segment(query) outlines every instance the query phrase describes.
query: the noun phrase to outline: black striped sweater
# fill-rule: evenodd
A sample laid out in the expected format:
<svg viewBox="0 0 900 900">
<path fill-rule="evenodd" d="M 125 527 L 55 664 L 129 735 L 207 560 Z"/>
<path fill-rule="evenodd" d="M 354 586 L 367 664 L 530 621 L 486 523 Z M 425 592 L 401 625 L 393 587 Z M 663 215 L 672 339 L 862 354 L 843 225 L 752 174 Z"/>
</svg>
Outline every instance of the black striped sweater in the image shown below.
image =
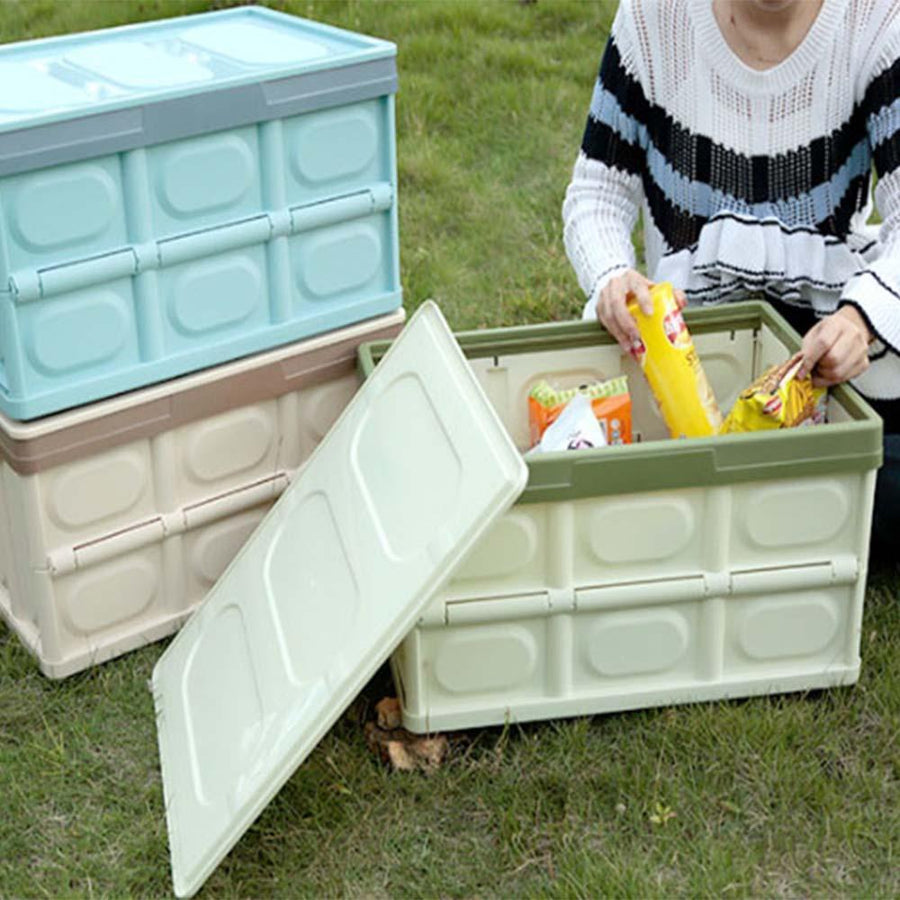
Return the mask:
<svg viewBox="0 0 900 900">
<path fill-rule="evenodd" d="M 869 398 L 900 398 L 900 0 L 824 0 L 815 22 L 798 48 L 776 67 L 758 72 L 741 62 L 726 43 L 713 14 L 711 0 L 623 0 L 602 59 L 581 147 L 563 207 L 566 250 L 588 299 L 584 316 L 593 317 L 598 292 L 612 276 L 636 264 L 631 236 L 639 211 L 643 217 L 648 278 L 673 281 L 694 303 L 715 303 L 757 292 L 827 314 L 844 302 L 856 305 L 877 337 L 870 368 L 853 383 Z M 879 177 L 873 194 L 883 222 L 879 229 L 868 226 L 872 166 Z"/>
</svg>

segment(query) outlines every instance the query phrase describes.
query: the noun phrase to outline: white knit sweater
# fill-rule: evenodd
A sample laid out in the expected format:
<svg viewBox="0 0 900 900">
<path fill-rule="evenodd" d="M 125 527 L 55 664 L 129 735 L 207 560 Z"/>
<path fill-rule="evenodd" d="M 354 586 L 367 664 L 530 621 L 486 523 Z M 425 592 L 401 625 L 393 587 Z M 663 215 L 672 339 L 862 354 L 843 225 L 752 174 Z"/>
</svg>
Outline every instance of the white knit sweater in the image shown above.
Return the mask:
<svg viewBox="0 0 900 900">
<path fill-rule="evenodd" d="M 588 299 L 584 317 L 594 317 L 597 294 L 611 277 L 636 263 L 631 236 L 640 209 L 643 216 L 648 278 L 672 281 L 694 303 L 722 302 L 755 291 L 828 314 L 845 302 L 857 306 L 878 338 L 869 370 L 853 383 L 870 398 L 900 398 L 900 0 L 825 0 L 805 39 L 785 61 L 766 71 L 753 70 L 737 58 L 720 32 L 709 0 L 622 0 L 603 58 L 581 147 L 563 207 L 565 247 Z M 879 175 L 874 198 L 884 222 L 876 238 L 866 233 L 872 164 Z"/>
</svg>

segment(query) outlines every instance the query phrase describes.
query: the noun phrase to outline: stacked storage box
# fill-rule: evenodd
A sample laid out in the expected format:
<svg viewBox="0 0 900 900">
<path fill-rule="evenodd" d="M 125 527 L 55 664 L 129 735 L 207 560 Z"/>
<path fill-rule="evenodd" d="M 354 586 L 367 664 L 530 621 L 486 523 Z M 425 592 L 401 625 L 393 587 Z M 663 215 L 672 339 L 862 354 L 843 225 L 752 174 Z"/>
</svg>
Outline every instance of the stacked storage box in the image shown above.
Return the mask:
<svg viewBox="0 0 900 900">
<path fill-rule="evenodd" d="M 256 7 L 0 47 L 0 79 L 15 89 L 0 97 L 0 412 L 4 451 L 0 548 L 4 615 L 35 649 L 47 674 L 63 675 L 173 630 L 204 591 L 192 578 L 214 579 L 282 482 L 309 452 L 311 440 L 338 413 L 352 390 L 347 368 L 353 342 L 376 333 L 395 333 L 402 319 L 398 255 L 394 121 L 395 49 L 392 45 Z M 204 547 L 190 566 L 173 547 L 187 537 Z M 267 381 L 254 374 L 274 366 L 289 374 Z M 214 520 L 221 540 L 195 529 Z M 144 547 L 139 565 L 122 556 Z M 180 379 L 203 369 L 204 382 Z M 278 346 L 288 355 L 275 358 L 265 352 Z M 234 370 L 232 360 L 252 359 Z"/>
<path fill-rule="evenodd" d="M 384 317 L 135 392 L 25 424 L 0 417 L 0 612 L 37 657 L 45 674 L 60 678 L 176 631 L 201 600 L 357 390 L 356 350 L 362 339 L 396 334 L 403 320 L 402 310 Z"/>
<path fill-rule="evenodd" d="M 520 449 L 529 446 L 527 393 L 539 378 L 567 388 L 624 373 L 630 376 L 636 444 L 528 458 L 529 483 L 517 502 L 467 556 L 393 656 L 392 666 L 403 706 L 404 724 L 413 731 L 459 728 L 682 702 L 850 684 L 858 678 L 860 633 L 875 475 L 881 460 L 881 424 L 874 412 L 847 386 L 830 392 L 827 425 L 671 442 L 640 371 L 594 323 L 567 323 L 461 334 L 458 339 L 495 410 Z M 742 304 L 690 312 L 685 316 L 713 388 L 724 410 L 761 370 L 785 360 L 798 345 L 797 336 L 764 304 Z M 361 369 L 370 373 L 386 346 L 362 346 Z"/>
</svg>

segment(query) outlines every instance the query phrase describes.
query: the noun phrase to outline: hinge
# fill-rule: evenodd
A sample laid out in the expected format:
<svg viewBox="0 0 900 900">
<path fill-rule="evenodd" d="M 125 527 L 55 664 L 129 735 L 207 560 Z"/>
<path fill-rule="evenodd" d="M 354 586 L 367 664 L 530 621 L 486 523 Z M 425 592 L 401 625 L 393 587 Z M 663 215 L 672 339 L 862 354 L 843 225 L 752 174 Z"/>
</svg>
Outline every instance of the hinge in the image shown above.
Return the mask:
<svg viewBox="0 0 900 900">
<path fill-rule="evenodd" d="M 115 558 L 129 552 L 159 541 L 165 536 L 165 527 L 162 517 L 155 518 L 74 546 L 74 547 L 50 551 L 47 557 L 47 566 L 54 577 L 66 575 L 76 570 Z"/>
<path fill-rule="evenodd" d="M 732 588 L 730 572 L 715 571 L 717 572 L 706 572 L 702 575 L 704 583 L 705 595 L 709 597 L 721 597 L 729 594 Z"/>
<path fill-rule="evenodd" d="M 204 502 L 185 507 L 183 511 L 184 527 L 188 531 L 220 520 L 229 516 L 252 508 L 265 502 L 277 499 L 289 485 L 289 478 L 284 472 L 275 476 L 218 496 Z"/>
<path fill-rule="evenodd" d="M 858 559 L 851 555 L 842 555 L 816 564 L 749 569 L 732 572 L 732 593 L 741 595 L 821 588 L 839 585 L 853 584 L 857 579 L 860 571 Z"/>
<path fill-rule="evenodd" d="M 813 564 L 706 573 L 688 576 L 630 581 L 575 589 L 559 589 L 523 594 L 436 601 L 431 603 L 420 618 L 418 625 L 426 627 L 447 626 L 511 620 L 558 613 L 594 611 L 695 601 L 738 595 L 771 593 L 855 584 L 860 574 L 858 559 L 851 555 L 840 555 L 829 561 Z"/>
<path fill-rule="evenodd" d="M 290 207 L 291 225 L 291 233 L 295 234 L 305 231 L 365 216 L 372 213 L 387 210 L 392 206 L 394 194 L 392 184 L 383 181 L 364 190 L 340 197 L 301 206 Z"/>
<path fill-rule="evenodd" d="M 39 269 L 24 269 L 10 274 L 8 280 L 9 292 L 17 302 L 31 301 L 191 261 L 247 246 L 265 243 L 277 237 L 285 237 L 312 229 L 361 217 L 391 208 L 394 201 L 394 187 L 388 182 L 378 182 L 360 191 L 310 204 L 282 209 L 156 241 L 152 240 L 116 249 L 106 253 Z"/>
<path fill-rule="evenodd" d="M 272 221 L 268 215 L 264 214 L 251 218 L 158 241 L 158 250 L 159 264 L 163 268 L 236 249 L 268 241 L 272 235 Z"/>
<path fill-rule="evenodd" d="M 137 257 L 130 247 L 102 255 L 35 270 L 23 270 L 10 275 L 10 287 L 17 301 L 25 302 L 72 291 L 95 284 L 133 276 L 137 271 Z"/>
<path fill-rule="evenodd" d="M 201 503 L 193 504 L 173 513 L 157 516 L 149 520 L 74 546 L 50 551 L 47 556 L 47 566 L 53 577 L 59 577 L 162 541 L 166 537 L 184 533 L 276 499 L 290 483 L 288 477 L 284 472 L 242 488 L 219 495 Z"/>
<path fill-rule="evenodd" d="M 698 600 L 707 596 L 707 583 L 702 575 L 695 576 L 625 582 L 579 589 L 575 591 L 576 608 L 580 611 L 665 603 Z"/>
<path fill-rule="evenodd" d="M 550 598 L 546 592 L 539 593 L 451 601 L 446 603 L 446 625 L 472 624 L 496 621 L 506 621 L 537 616 L 546 616 L 551 610 Z"/>
</svg>

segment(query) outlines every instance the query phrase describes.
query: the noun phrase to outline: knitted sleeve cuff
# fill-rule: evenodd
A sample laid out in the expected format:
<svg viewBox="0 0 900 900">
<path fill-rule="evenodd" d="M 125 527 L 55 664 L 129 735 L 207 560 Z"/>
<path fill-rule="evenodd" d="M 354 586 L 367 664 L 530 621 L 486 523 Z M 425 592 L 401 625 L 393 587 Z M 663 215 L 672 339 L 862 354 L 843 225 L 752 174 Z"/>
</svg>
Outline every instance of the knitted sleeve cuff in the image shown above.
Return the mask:
<svg viewBox="0 0 900 900">
<path fill-rule="evenodd" d="M 888 347 L 895 352 L 900 352 L 900 291 L 872 269 L 866 269 L 850 279 L 845 286 L 839 306 L 852 305 L 863 316 L 875 340 L 870 350 L 870 358 L 876 358 L 886 352 Z"/>
<path fill-rule="evenodd" d="M 606 269 L 596 278 L 592 289 L 585 304 L 582 314 L 582 320 L 592 320 L 596 319 L 597 313 L 597 304 L 600 293 L 610 280 L 620 274 L 628 270 L 633 267 L 628 263 L 620 263 Z"/>
</svg>

